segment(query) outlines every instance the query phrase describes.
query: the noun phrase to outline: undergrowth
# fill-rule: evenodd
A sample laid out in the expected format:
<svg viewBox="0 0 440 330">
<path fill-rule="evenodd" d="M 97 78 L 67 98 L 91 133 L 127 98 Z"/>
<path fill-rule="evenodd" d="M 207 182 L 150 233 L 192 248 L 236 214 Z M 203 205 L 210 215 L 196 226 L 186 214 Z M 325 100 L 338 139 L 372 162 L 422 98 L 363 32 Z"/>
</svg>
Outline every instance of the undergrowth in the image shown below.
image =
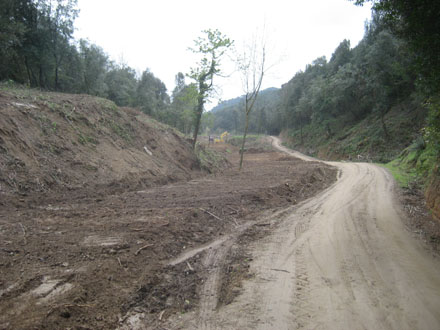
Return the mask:
<svg viewBox="0 0 440 330">
<path fill-rule="evenodd" d="M 355 160 L 360 158 L 364 161 L 372 161 L 380 163 L 388 163 L 397 157 L 401 151 L 419 136 L 426 116 L 426 109 L 406 104 L 394 106 L 385 118 L 387 134 L 384 130 L 379 117 L 373 114 L 355 122 L 346 118 L 333 118 L 321 122 L 313 121 L 309 124 L 297 129 L 291 129 L 284 132 L 287 139 L 287 145 L 292 148 L 303 152 L 309 155 L 325 159 L 339 160 L 344 159 Z"/>
<path fill-rule="evenodd" d="M 400 186 L 404 188 L 421 187 L 426 185 L 429 181 L 437 162 L 438 157 L 437 152 L 431 144 L 426 144 L 424 140 L 420 137 L 411 144 L 408 148 L 404 149 L 400 155 L 395 159 L 383 165 L 385 167 L 389 169 Z"/>
<path fill-rule="evenodd" d="M 264 151 L 268 151 L 273 150 L 273 148 L 271 142 L 266 135 L 263 135 L 251 134 L 246 137 L 245 149 L 252 149 L 250 148 L 258 149 Z M 228 143 L 237 147 L 241 148 L 243 139 L 243 136 L 239 135 L 235 136 L 232 136 L 228 138 Z"/>
<path fill-rule="evenodd" d="M 202 169 L 210 173 L 216 172 L 224 168 L 226 163 L 228 162 L 226 158 L 220 153 L 212 149 L 208 148 L 205 145 L 197 143 L 195 152 L 201 168 Z"/>
</svg>

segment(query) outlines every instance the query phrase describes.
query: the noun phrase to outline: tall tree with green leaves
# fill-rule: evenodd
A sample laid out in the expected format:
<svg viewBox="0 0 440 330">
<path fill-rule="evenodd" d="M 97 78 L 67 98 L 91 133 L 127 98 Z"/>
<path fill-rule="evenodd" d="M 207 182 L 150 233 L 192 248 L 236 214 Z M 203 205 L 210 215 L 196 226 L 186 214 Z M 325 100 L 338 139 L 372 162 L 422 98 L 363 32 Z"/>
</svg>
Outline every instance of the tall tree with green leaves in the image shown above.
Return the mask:
<svg viewBox="0 0 440 330">
<path fill-rule="evenodd" d="M 140 106 L 142 111 L 157 118 L 161 118 L 165 119 L 162 112 L 166 108 L 169 103 L 169 98 L 165 84 L 158 78 L 148 69 L 143 72 L 141 77 L 137 84 L 135 105 Z"/>
<path fill-rule="evenodd" d="M 410 46 L 415 53 L 418 64 L 418 69 L 426 81 L 425 87 L 438 93 L 440 86 L 440 25 L 439 21 L 440 13 L 440 1 L 414 0 L 349 0 L 355 2 L 356 5 L 362 5 L 366 2 L 372 2 L 374 11 L 379 14 L 394 33 L 408 41 Z"/>
<path fill-rule="evenodd" d="M 204 106 L 208 98 L 214 89 L 214 77 L 221 74 L 220 66 L 222 57 L 233 44 L 233 41 L 223 34 L 218 30 L 213 30 L 210 29 L 202 31 L 204 36 L 194 40 L 195 47 L 190 49 L 192 52 L 201 56 L 201 58 L 196 67 L 191 68 L 190 74 L 188 76 L 196 82 L 198 90 L 197 102 L 197 106 L 195 109 L 195 119 L 193 139 L 193 148 L 195 148 L 200 127 L 201 118 L 204 110 Z"/>
<path fill-rule="evenodd" d="M 136 103 L 135 101 L 138 83 L 136 79 L 136 74 L 135 70 L 127 66 L 115 66 L 109 71 L 108 71 L 105 77 L 105 83 L 107 87 L 106 97 L 114 102 L 119 106 L 132 106 Z"/>
<path fill-rule="evenodd" d="M 19 49 L 23 42 L 24 36 L 26 32 L 26 26 L 19 14 L 20 7 L 25 6 L 30 6 L 30 0 L 25 1 L 7 0 L 0 1 L 0 79 L 7 77 L 19 79 L 19 69 L 11 64 L 17 61 L 19 54 Z"/>
<path fill-rule="evenodd" d="M 103 49 L 96 45 L 92 44 L 85 40 L 81 39 L 79 43 L 79 54 L 81 62 L 81 91 L 91 95 L 104 95 L 106 88 L 104 83 L 104 79 L 110 65 L 108 57 L 104 52 Z"/>
<path fill-rule="evenodd" d="M 185 134 L 189 134 L 194 124 L 195 114 L 194 109 L 197 107 L 198 91 L 196 84 L 192 83 L 188 85 L 185 82 L 185 77 L 183 73 L 179 72 L 175 78 L 176 86 L 172 93 L 172 101 L 170 107 L 172 121 L 169 123 L 178 129 Z"/>
<path fill-rule="evenodd" d="M 366 2 L 372 2 L 374 11 L 380 16 L 385 23 L 393 32 L 407 41 L 412 52 L 416 60 L 417 73 L 421 79 L 418 79 L 418 84 L 423 86 L 424 93 L 427 100 L 428 107 L 430 114 L 428 117 L 428 131 L 440 131 L 440 121 L 431 119 L 440 117 L 440 22 L 440 1 L 414 0 L 352 0 L 357 5 L 362 5 Z M 436 148 L 439 156 L 440 158 L 440 148 Z M 433 144 L 439 146 L 440 142 Z"/>
<path fill-rule="evenodd" d="M 54 75 L 54 86 L 55 90 L 59 90 L 59 69 L 67 54 L 70 48 L 69 43 L 73 36 L 74 27 L 73 25 L 78 13 L 77 4 L 77 0 L 49 0 L 43 1 L 39 0 L 39 6 L 44 18 L 43 23 L 47 33 L 47 45 L 53 57 Z"/>
</svg>

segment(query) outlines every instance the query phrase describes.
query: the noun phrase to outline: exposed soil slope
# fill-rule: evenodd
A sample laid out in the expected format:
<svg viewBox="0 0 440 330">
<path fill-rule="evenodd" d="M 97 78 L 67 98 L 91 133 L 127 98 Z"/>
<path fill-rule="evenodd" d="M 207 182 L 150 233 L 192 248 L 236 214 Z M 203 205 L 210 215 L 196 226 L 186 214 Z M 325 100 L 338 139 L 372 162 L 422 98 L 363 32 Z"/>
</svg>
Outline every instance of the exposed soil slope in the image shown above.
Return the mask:
<svg viewBox="0 0 440 330">
<path fill-rule="evenodd" d="M 100 186 L 117 190 L 121 188 L 147 187 L 190 178 L 198 175 L 199 164 L 188 143 L 172 129 L 155 121 L 137 110 L 117 107 L 111 101 L 85 95 L 76 95 L 49 93 L 26 89 L 9 89 L 3 84 L 0 89 L 0 194 L 28 194 L 36 192 L 41 193 L 89 188 L 95 189 Z"/>
<path fill-rule="evenodd" d="M 435 174 L 435 175 L 432 176 L 432 179 L 425 193 L 428 205 L 437 219 L 438 220 L 440 221 L 440 174 L 439 176 L 440 170 L 439 171 L 440 166 L 438 164 L 434 170 Z"/>
</svg>

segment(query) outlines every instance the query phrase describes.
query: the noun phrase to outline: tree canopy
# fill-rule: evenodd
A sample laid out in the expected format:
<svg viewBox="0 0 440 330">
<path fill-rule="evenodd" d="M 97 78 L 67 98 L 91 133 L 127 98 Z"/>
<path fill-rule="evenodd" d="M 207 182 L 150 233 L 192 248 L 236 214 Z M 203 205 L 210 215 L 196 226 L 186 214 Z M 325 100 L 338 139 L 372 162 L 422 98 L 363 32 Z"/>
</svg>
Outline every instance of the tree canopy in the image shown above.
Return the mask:
<svg viewBox="0 0 440 330">
<path fill-rule="evenodd" d="M 192 68 L 189 77 L 195 81 L 198 93 L 197 98 L 197 106 L 195 109 L 195 124 L 193 138 L 193 147 L 195 147 L 200 127 L 201 118 L 204 110 L 204 105 L 211 92 L 214 90 L 214 77 L 220 75 L 221 71 L 221 58 L 233 43 L 227 36 L 222 34 L 219 30 L 209 30 L 203 30 L 204 36 L 194 40 L 194 48 L 190 48 L 191 51 L 201 57 L 196 66 Z"/>
<path fill-rule="evenodd" d="M 373 2 L 373 9 L 396 35 L 407 41 L 415 56 L 418 70 L 423 76 L 426 81 L 425 87 L 436 92 L 440 91 L 440 23 L 439 19 L 440 15 L 440 1 L 416 0 L 352 0 L 358 5 L 362 5 L 366 2 Z"/>
</svg>

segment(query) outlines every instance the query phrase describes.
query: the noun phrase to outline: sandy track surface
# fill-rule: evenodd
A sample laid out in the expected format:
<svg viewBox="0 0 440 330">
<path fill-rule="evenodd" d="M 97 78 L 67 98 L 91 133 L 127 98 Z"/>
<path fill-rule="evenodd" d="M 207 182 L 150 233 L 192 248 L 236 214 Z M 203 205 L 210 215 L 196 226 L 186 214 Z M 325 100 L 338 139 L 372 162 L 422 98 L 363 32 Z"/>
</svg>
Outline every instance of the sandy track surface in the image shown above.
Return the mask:
<svg viewBox="0 0 440 330">
<path fill-rule="evenodd" d="M 200 312 L 180 318 L 173 328 L 228 329 L 440 329 L 440 262 L 425 249 L 406 230 L 401 220 L 404 215 L 399 204 L 394 197 L 394 181 L 387 171 L 375 165 L 362 163 L 328 163 L 340 169 L 337 183 L 316 196 L 288 210 L 287 215 L 278 213 L 264 220 L 276 223 L 271 233 L 251 246 L 252 261 L 249 268 L 256 275 L 243 283 L 242 294 L 232 303 L 215 310 L 212 301 L 215 294 L 211 291 L 207 298 L 201 298 Z M 279 139 L 274 139 L 274 144 L 287 154 L 307 160 L 311 159 L 281 146 Z M 218 276 L 214 270 L 212 277 Z M 205 304 L 204 299 L 211 303 Z"/>
</svg>

